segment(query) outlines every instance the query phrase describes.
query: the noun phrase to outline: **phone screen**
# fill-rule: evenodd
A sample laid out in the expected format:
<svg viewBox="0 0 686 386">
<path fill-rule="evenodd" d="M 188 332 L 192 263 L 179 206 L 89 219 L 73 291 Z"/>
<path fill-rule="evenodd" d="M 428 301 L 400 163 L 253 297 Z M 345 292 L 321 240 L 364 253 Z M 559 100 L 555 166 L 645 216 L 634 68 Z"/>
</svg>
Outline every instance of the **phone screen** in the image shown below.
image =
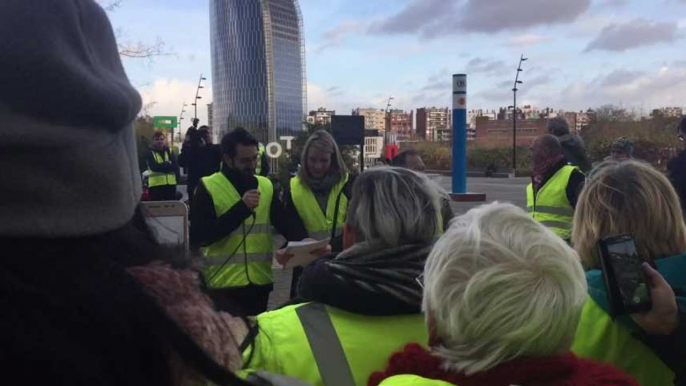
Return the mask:
<svg viewBox="0 0 686 386">
<path fill-rule="evenodd" d="M 646 304 L 650 304 L 650 297 L 647 283 L 643 271 L 642 264 L 644 261 L 639 255 L 636 249 L 634 241 L 629 236 L 620 240 L 615 240 L 606 244 L 608 254 L 608 258 L 623 304 L 627 311 L 632 311 L 643 308 Z"/>
</svg>

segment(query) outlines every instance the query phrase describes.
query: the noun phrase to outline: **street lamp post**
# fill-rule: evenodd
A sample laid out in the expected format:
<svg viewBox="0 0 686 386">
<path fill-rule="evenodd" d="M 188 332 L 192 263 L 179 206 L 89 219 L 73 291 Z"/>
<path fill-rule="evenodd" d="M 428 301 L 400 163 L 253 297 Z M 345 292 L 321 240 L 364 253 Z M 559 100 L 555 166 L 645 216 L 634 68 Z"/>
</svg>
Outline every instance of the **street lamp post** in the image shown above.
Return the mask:
<svg viewBox="0 0 686 386">
<path fill-rule="evenodd" d="M 201 74 L 196 92 L 196 94 L 193 105 L 194 107 L 194 119 L 197 119 L 197 103 L 199 99 L 203 99 L 202 98 L 199 94 L 200 90 L 201 89 L 205 87 L 201 85 L 203 81 L 207 79 Z"/>
<path fill-rule="evenodd" d="M 513 174 L 516 174 L 516 153 L 517 121 L 517 97 L 518 85 L 524 83 L 519 80 L 519 76 L 523 69 L 521 68 L 524 61 L 528 60 L 528 58 L 524 58 L 523 53 L 520 58 L 519 64 L 517 70 L 513 88 L 513 104 L 512 108 L 513 114 L 513 139 L 512 160 Z"/>
<path fill-rule="evenodd" d="M 183 116 L 184 112 L 185 114 L 185 108 L 187 105 L 184 100 L 181 111 L 179 115 L 178 125 L 179 131 L 179 139 L 181 136 L 182 126 Z M 172 132 L 172 145 L 173 143 L 173 130 Z"/>
</svg>

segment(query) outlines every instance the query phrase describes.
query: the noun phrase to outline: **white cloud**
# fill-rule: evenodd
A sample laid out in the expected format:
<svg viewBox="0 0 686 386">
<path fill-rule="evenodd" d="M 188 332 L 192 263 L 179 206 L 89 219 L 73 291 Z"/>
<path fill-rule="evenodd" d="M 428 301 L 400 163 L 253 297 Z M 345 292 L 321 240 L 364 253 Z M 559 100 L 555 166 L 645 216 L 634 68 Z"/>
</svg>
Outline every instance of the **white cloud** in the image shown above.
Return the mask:
<svg viewBox="0 0 686 386">
<path fill-rule="evenodd" d="M 196 94 L 197 82 L 182 81 L 178 79 L 158 79 L 151 85 L 144 85 L 138 88 L 138 90 L 143 100 L 144 105 L 151 105 L 148 114 L 152 116 L 179 116 L 184 102 L 188 104 L 185 108 L 184 119 L 181 123 L 181 127 L 183 132 L 191 125 L 194 114 L 194 106 L 191 105 Z M 198 100 L 197 113 L 201 125 L 207 124 L 207 104 L 212 101 L 212 87 L 207 83 L 204 88 L 199 91 L 203 99 Z"/>
<path fill-rule="evenodd" d="M 587 47 L 585 51 L 600 50 L 622 52 L 637 47 L 654 45 L 659 43 L 675 41 L 678 37 L 677 33 L 678 29 L 677 24 L 672 22 L 658 22 L 641 19 L 637 19 L 622 24 L 614 23 L 604 28 L 600 33 Z"/>
<path fill-rule="evenodd" d="M 512 46 L 530 46 L 535 45 L 546 42 L 553 41 L 552 37 L 548 36 L 533 34 L 522 35 L 516 36 L 510 39 L 509 44 Z"/>
</svg>

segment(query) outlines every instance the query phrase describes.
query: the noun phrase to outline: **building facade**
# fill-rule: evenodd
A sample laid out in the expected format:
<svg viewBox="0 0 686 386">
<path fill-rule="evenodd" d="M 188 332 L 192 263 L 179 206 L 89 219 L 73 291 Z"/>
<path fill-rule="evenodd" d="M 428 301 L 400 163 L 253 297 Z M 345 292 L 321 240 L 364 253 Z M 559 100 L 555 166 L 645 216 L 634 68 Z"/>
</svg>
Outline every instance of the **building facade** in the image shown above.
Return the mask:
<svg viewBox="0 0 686 386">
<path fill-rule="evenodd" d="M 415 135 L 413 127 L 414 118 L 414 114 L 413 110 L 408 113 L 403 110 L 393 109 L 388 112 L 388 116 L 386 120 L 386 131 L 397 136 L 396 141 L 414 140 Z"/>
<path fill-rule="evenodd" d="M 386 114 L 384 110 L 375 109 L 371 108 L 357 108 L 352 111 L 352 115 L 357 116 L 365 116 L 365 130 L 377 130 L 381 133 L 385 132 L 386 126 Z"/>
<path fill-rule="evenodd" d="M 417 109 L 416 120 L 416 132 L 418 137 L 427 141 L 450 141 L 452 138 L 452 110 L 448 108 L 425 107 Z"/>
<path fill-rule="evenodd" d="M 330 111 L 323 107 L 319 107 L 317 111 L 310 111 L 307 118 L 307 122 L 312 124 L 325 126 L 331 124 L 332 118 L 335 114 L 335 111 Z"/>
<path fill-rule="evenodd" d="M 213 103 L 209 103 L 208 105 L 207 103 L 208 116 L 208 120 L 207 125 L 211 128 L 213 128 L 214 123 L 213 116 Z"/>
<path fill-rule="evenodd" d="M 510 120 L 491 120 L 488 116 L 475 117 L 476 127 L 476 137 L 475 142 L 478 146 L 488 148 L 511 148 L 513 139 L 513 122 Z M 538 119 L 526 119 L 518 120 L 517 125 L 517 135 L 516 142 L 518 147 L 527 147 L 531 145 L 536 138 L 547 133 L 548 118 L 540 118 Z"/>
<path fill-rule="evenodd" d="M 255 135 L 258 140 L 264 142 L 274 142 L 282 135 L 294 135 L 304 129 L 306 97 L 305 57 L 302 18 L 297 0 L 210 0 L 210 17 L 213 91 L 213 120 L 215 131 L 220 136 L 236 127 L 243 127 Z"/>
</svg>

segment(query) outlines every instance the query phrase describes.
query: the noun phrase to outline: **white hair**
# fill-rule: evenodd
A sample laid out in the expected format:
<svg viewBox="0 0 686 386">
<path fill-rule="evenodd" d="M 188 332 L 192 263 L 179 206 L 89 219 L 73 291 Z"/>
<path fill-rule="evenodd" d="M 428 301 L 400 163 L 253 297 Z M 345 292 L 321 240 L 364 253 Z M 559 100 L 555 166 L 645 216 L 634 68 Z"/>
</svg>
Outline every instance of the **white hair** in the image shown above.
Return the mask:
<svg viewBox="0 0 686 386">
<path fill-rule="evenodd" d="M 443 191 L 437 184 L 421 174 L 400 167 L 378 167 L 366 171 L 357 178 L 353 187 L 352 200 L 349 206 L 346 221 L 354 229 L 357 242 L 372 241 L 381 242 L 388 246 L 395 246 L 411 243 L 424 243 L 433 242 L 440 233 L 441 222 L 440 213 L 440 202 Z"/>
<path fill-rule="evenodd" d="M 464 372 L 468 375 L 490 369 L 503 362 L 520 357 L 545 357 L 564 353 L 571 348 L 583 304 L 587 296 L 587 286 L 583 269 L 577 254 L 563 240 L 531 218 L 522 210 L 510 204 L 501 204 L 496 202 L 473 209 L 452 221 L 450 227 L 437 242 L 426 263 L 424 278 L 425 283 L 423 308 L 435 327 L 435 333 L 442 343 L 434 349 L 435 354 L 443 359 L 446 369 Z"/>
</svg>

